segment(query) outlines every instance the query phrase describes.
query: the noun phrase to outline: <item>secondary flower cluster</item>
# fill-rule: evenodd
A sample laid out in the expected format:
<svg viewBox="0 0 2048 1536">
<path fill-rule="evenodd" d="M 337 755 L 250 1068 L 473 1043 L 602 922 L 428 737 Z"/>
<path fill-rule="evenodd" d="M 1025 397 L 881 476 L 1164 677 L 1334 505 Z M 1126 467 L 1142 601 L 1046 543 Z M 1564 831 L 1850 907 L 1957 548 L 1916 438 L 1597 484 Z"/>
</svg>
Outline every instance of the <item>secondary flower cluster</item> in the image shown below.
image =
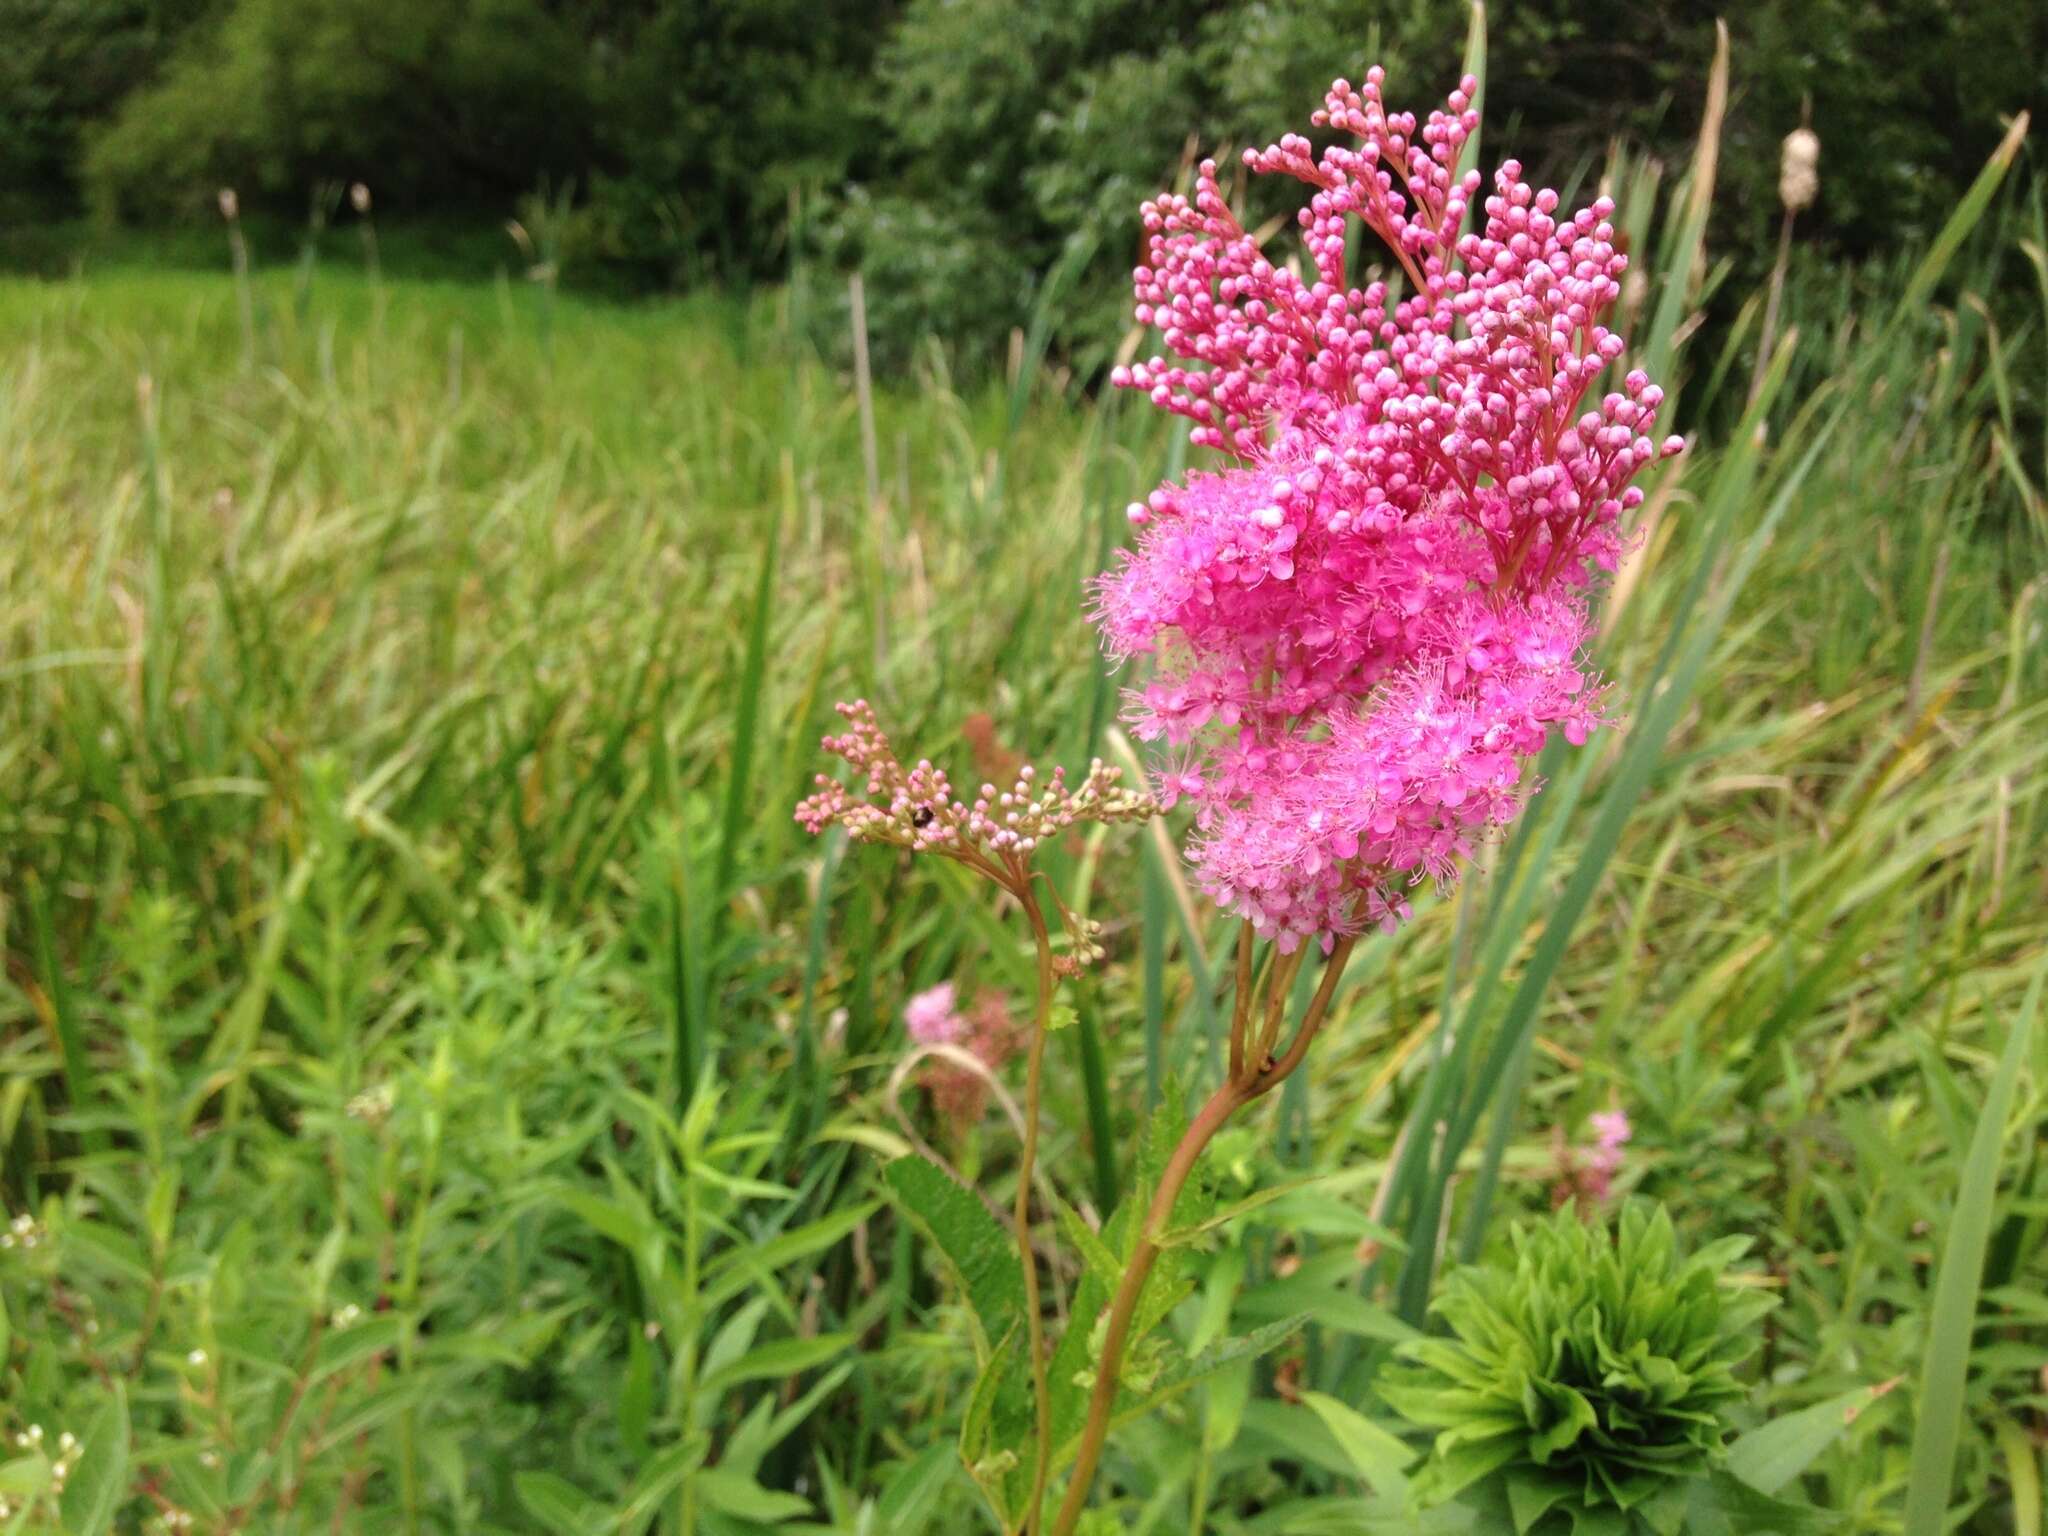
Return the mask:
<svg viewBox="0 0 2048 1536">
<path fill-rule="evenodd" d="M 951 1045 L 968 1052 L 992 1072 L 998 1069 L 1021 1048 L 1020 1030 L 1005 993 L 991 987 L 979 990 L 969 1008 L 963 1011 L 953 982 L 944 982 L 910 997 L 902 1013 L 907 1034 L 922 1046 Z M 937 1113 L 957 1131 L 975 1123 L 984 1111 L 988 1089 L 983 1076 L 952 1060 L 941 1058 L 927 1062 L 920 1077 Z"/>
<path fill-rule="evenodd" d="M 1077 823 L 1141 821 L 1157 813 L 1159 804 L 1153 795 L 1124 789 L 1119 770 L 1095 760 L 1078 788 L 1068 789 L 1064 769 L 1055 767 L 1047 784 L 1039 785 L 1034 767 L 1022 766 L 1009 790 L 984 782 L 972 802 L 957 799 L 947 774 L 924 759 L 906 768 L 896 757 L 868 702 L 859 700 L 835 706 L 848 725 L 844 732 L 822 738 L 823 750 L 842 758 L 866 779 L 859 793 L 825 774 L 816 775 L 816 791 L 797 806 L 794 818 L 814 835 L 836 822 L 857 840 L 891 843 L 914 851 L 942 853 L 988 869 L 1019 867 L 1042 841 Z"/>
<path fill-rule="evenodd" d="M 1478 121 L 1470 77 L 1426 123 L 1385 110 L 1377 68 L 1358 89 L 1337 81 L 1314 123 L 1352 137 L 1321 152 L 1297 135 L 1244 157 L 1252 171 L 1293 175 L 1314 189 L 1299 219 L 1313 275 L 1274 261 L 1238 223 L 1205 161 L 1192 199 L 1166 195 L 1144 206 L 1148 261 L 1135 274 L 1138 319 L 1157 326 L 1170 352 L 1112 375 L 1192 423 L 1191 440 L 1235 456 L 1233 466 L 1164 485 L 1130 509 L 1138 544 L 1098 585 L 1098 622 L 1112 656 L 1156 655 L 1155 677 L 1132 698 L 1131 724 L 1141 736 L 1199 748 L 1166 776 L 1164 799 L 1193 799 L 1199 832 L 1190 852 L 1213 896 L 1286 944 L 1401 916 L 1403 887 L 1427 874 L 1446 880 L 1472 839 L 1517 814 L 1523 763 L 1557 727 L 1576 743 L 1601 722 L 1600 690 L 1577 661 L 1589 633 L 1585 589 L 1622 551 L 1621 519 L 1642 499 L 1631 478 L 1681 441 L 1651 436 L 1663 393 L 1638 370 L 1593 395 L 1626 348 L 1604 325 L 1625 268 L 1606 199 L 1561 218 L 1556 193 L 1530 189 L 1513 160 L 1501 166 L 1476 233 L 1463 230 L 1481 179 L 1455 166 Z M 1402 289 L 1348 274 L 1345 223 L 1354 215 L 1389 246 Z"/>
<path fill-rule="evenodd" d="M 1573 1204 L 1583 1212 L 1593 1211 L 1610 1198 L 1614 1179 L 1624 1165 L 1626 1145 L 1633 1139 L 1633 1127 L 1625 1110 L 1617 1109 L 1593 1113 L 1588 1123 L 1594 1137 L 1591 1147 L 1577 1149 L 1566 1144 L 1562 1127 L 1557 1130 L 1558 1173 L 1552 1189 L 1553 1209 Z"/>
</svg>

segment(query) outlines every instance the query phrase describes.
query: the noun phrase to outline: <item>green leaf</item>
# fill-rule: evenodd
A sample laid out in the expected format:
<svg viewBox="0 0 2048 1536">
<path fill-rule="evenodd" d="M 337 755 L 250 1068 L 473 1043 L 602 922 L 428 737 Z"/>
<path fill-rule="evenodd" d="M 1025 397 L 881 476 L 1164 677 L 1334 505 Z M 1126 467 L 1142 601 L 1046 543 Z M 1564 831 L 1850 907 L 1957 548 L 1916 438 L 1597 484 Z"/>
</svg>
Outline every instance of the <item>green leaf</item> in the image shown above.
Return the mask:
<svg viewBox="0 0 2048 1536">
<path fill-rule="evenodd" d="M 593 1517 L 600 1512 L 588 1495 L 564 1478 L 548 1472 L 519 1472 L 513 1478 L 514 1491 L 523 1507 L 548 1530 L 563 1536 L 583 1536 L 594 1529 L 598 1522 Z"/>
<path fill-rule="evenodd" d="M 1405 1443 L 1338 1400 L 1316 1391 L 1303 1394 L 1303 1402 L 1321 1419 L 1360 1477 L 1379 1494 L 1402 1500 L 1408 1496 L 1408 1482 L 1402 1470 L 1414 1460 L 1416 1453 Z"/>
<path fill-rule="evenodd" d="M 1389 1343 L 1405 1343 L 1419 1336 L 1416 1330 L 1393 1313 L 1369 1301 L 1355 1291 L 1325 1283 L 1314 1277 L 1296 1276 L 1259 1286 L 1239 1296 L 1234 1314 L 1249 1321 L 1283 1315 L 1305 1314 L 1319 1326 L 1338 1332 Z"/>
<path fill-rule="evenodd" d="M 1558 1504 L 1570 1496 L 1569 1485 L 1539 1470 L 1524 1467 L 1511 1469 L 1506 1474 L 1503 1483 L 1517 1536 L 1524 1536 Z"/>
<path fill-rule="evenodd" d="M 128 1493 L 130 1427 L 124 1390 L 117 1386 L 111 1399 L 102 1404 L 81 1438 L 81 1456 L 67 1483 L 61 1501 L 62 1520 L 70 1536 L 105 1536 Z"/>
<path fill-rule="evenodd" d="M 1300 1331 L 1307 1318 L 1295 1316 L 1267 1325 L 1248 1334 L 1219 1341 L 1192 1357 L 1176 1352 L 1159 1371 L 1142 1394 L 1128 1390 L 1120 1394 L 1111 1422 L 1117 1425 L 1142 1418 L 1170 1398 L 1230 1366 L 1248 1362 L 1266 1354 Z M 1072 1459 L 1078 1446 L 1078 1433 L 1063 1436 L 1054 1460 L 1057 1467 Z"/>
<path fill-rule="evenodd" d="M 614 1520 L 621 1530 L 632 1530 L 652 1516 L 688 1474 L 702 1463 L 707 1446 L 705 1436 L 697 1435 L 659 1451 L 652 1460 L 642 1465 L 626 1500 Z"/>
<path fill-rule="evenodd" d="M 635 1331 L 630 1335 L 627 1365 L 618 1398 L 618 1423 L 622 1443 L 629 1457 L 636 1461 L 645 1457 L 648 1445 L 648 1428 L 651 1421 L 654 1389 L 653 1352 L 643 1332 Z"/>
<path fill-rule="evenodd" d="M 643 1216 L 619 1202 L 572 1188 L 561 1188 L 552 1192 L 557 1203 L 595 1231 L 637 1256 L 659 1244 L 662 1233 Z"/>
<path fill-rule="evenodd" d="M 756 1346 L 737 1359 L 704 1377 L 699 1385 L 700 1394 L 715 1396 L 741 1383 L 754 1380 L 778 1380 L 797 1375 L 842 1353 L 853 1340 L 850 1331 L 805 1338 L 785 1338 Z"/>
<path fill-rule="evenodd" d="M 38 1454 L 18 1458 L 0 1465 L 0 1495 L 22 1503 L 46 1491 L 51 1479 L 50 1463 L 43 1455 Z"/>
<path fill-rule="evenodd" d="M 1834 1530 L 1840 1523 L 1839 1517 L 1805 1506 L 1778 1500 L 1755 1489 L 1722 1469 L 1695 1483 L 1685 1523 L 1686 1536 L 1812 1536 Z"/>
<path fill-rule="evenodd" d="M 383 1312 L 360 1320 L 346 1328 L 329 1330 L 320 1341 L 310 1382 L 323 1380 L 370 1356 L 395 1348 L 411 1326 L 412 1318 L 395 1312 Z"/>
<path fill-rule="evenodd" d="M 1023 1453 L 1005 1441 L 1017 1415 L 1018 1384 L 1026 1378 L 1020 1362 L 1024 1326 L 1020 1318 L 999 1340 L 977 1379 L 961 1424 L 959 1455 L 1005 1529 L 1013 1528 L 1019 1501 L 1012 1494 L 1012 1485 L 1024 1467 Z"/>
<path fill-rule="evenodd" d="M 1932 1326 L 1919 1399 L 1904 1517 L 1905 1536 L 1942 1536 L 1961 1428 L 1980 1284 L 1996 1198 L 2001 1148 L 2022 1062 L 2032 1040 L 2045 971 L 2036 971 L 1989 1087 L 1965 1162 L 1931 1303 Z"/>
<path fill-rule="evenodd" d="M 996 1343 L 1004 1337 L 1023 1310 L 1023 1286 L 1015 1249 L 1008 1235 L 974 1196 L 932 1163 L 920 1157 L 905 1157 L 888 1164 L 882 1174 L 906 1215 L 924 1231 L 954 1269 L 980 1329 L 976 1355 L 985 1367 Z"/>
<path fill-rule="evenodd" d="M 713 1468 L 699 1473 L 695 1486 L 702 1501 L 708 1508 L 743 1519 L 769 1524 L 778 1524 L 812 1514 L 812 1505 L 797 1495 L 764 1489 L 751 1478 L 719 1468 Z"/>
<path fill-rule="evenodd" d="M 2027 1430 L 2012 1418 L 2002 1416 L 1994 1423 L 1994 1433 L 2003 1457 L 2007 1482 L 2012 1494 L 2015 1536 L 2041 1536 L 2043 1507 L 2040 1454 Z"/>
<path fill-rule="evenodd" d="M 1630 1536 L 1630 1520 L 1620 1511 L 1609 1506 L 1595 1509 L 1576 1508 L 1570 1511 L 1570 1536 Z"/>
<path fill-rule="evenodd" d="M 1827 1401 L 1775 1419 L 1735 1439 L 1728 1447 L 1727 1470 L 1746 1484 L 1766 1494 L 1775 1494 L 1800 1474 L 1852 1424 L 1861 1411 L 1893 1388 L 1894 1382 L 1853 1389 Z"/>
<path fill-rule="evenodd" d="M 876 1529 L 894 1536 L 920 1536 L 931 1518 L 935 1505 L 960 1468 L 956 1446 L 941 1440 L 901 1466 L 890 1480 L 876 1507 Z"/>
<path fill-rule="evenodd" d="M 759 1244 L 742 1243 L 722 1254 L 704 1269 L 700 1294 L 700 1307 L 709 1312 L 755 1284 L 772 1284 L 776 1269 L 830 1248 L 849 1235 L 875 1212 L 878 1202 L 863 1201 Z"/>
</svg>

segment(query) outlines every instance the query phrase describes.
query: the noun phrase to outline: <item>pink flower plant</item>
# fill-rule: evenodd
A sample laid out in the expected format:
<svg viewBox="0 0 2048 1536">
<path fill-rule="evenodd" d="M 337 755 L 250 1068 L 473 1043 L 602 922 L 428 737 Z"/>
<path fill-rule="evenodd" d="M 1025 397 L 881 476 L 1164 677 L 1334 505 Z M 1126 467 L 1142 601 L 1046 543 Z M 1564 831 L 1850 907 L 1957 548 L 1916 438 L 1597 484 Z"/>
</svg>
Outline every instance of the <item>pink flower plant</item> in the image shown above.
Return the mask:
<svg viewBox="0 0 2048 1536">
<path fill-rule="evenodd" d="M 1320 156 L 1297 134 L 1243 158 L 1253 172 L 1291 174 L 1314 189 L 1299 218 L 1311 272 L 1275 259 L 1240 225 L 1205 160 L 1192 199 L 1168 195 L 1144 205 L 1149 255 L 1134 276 L 1138 319 L 1157 326 L 1170 353 L 1114 372 L 1113 380 L 1192 422 L 1191 441 L 1229 454 L 1232 463 L 1161 486 L 1130 509 L 1138 543 L 1096 586 L 1096 620 L 1112 657 L 1153 656 L 1153 677 L 1131 693 L 1128 717 L 1137 735 L 1192 751 L 1162 781 L 1162 799 L 1195 805 L 1190 856 L 1211 896 L 1286 949 L 1405 917 L 1407 888 L 1426 876 L 1447 884 L 1475 840 L 1514 818 L 1528 790 L 1523 766 L 1556 727 L 1577 744 L 1604 721 L 1603 690 L 1584 664 L 1590 586 L 1622 553 L 1622 517 L 1643 498 L 1632 477 L 1683 442 L 1651 437 L 1662 391 L 1637 369 L 1595 394 L 1626 348 L 1604 324 L 1625 270 L 1607 198 L 1562 218 L 1556 193 L 1527 186 L 1514 160 L 1499 168 L 1477 232 L 1464 231 L 1481 179 L 1455 167 L 1478 123 L 1471 77 L 1425 122 L 1385 111 L 1377 67 L 1360 88 L 1335 82 L 1313 122 L 1340 135 Z M 1344 222 L 1352 214 L 1386 243 L 1388 278 L 1349 270 Z"/>
<path fill-rule="evenodd" d="M 930 761 L 899 761 L 864 701 L 840 706 L 847 728 L 823 743 L 852 770 L 846 781 L 823 775 L 796 813 L 801 825 L 956 861 L 1004 891 L 1030 925 L 1038 971 L 1011 1216 L 1022 1284 L 1020 1369 L 1029 1375 L 1030 1440 L 970 1467 L 1005 1532 L 1072 1536 L 1082 1519 L 1133 1346 L 1161 1319 L 1145 1297 L 1183 1189 L 1222 1126 L 1297 1071 L 1324 1022 L 1359 933 L 1400 922 L 1418 882 L 1454 880 L 1461 856 L 1516 817 L 1533 787 L 1527 765 L 1555 732 L 1579 744 L 1608 719 L 1610 702 L 1586 659 L 1594 587 L 1621 559 L 1642 469 L 1684 445 L 1653 434 L 1662 395 L 1607 326 L 1626 266 L 1606 198 L 1567 216 L 1509 160 L 1482 201 L 1480 176 L 1459 166 L 1479 124 L 1470 77 L 1425 121 L 1385 110 L 1377 68 L 1358 89 L 1338 80 L 1313 118 L 1328 147 L 1293 134 L 1244 158 L 1249 169 L 1306 182 L 1302 262 L 1277 255 L 1244 229 L 1205 160 L 1192 193 L 1146 202 L 1147 258 L 1134 275 L 1138 319 L 1159 329 L 1166 352 L 1111 375 L 1190 423 L 1190 440 L 1223 458 L 1130 506 L 1135 544 L 1093 587 L 1094 617 L 1112 659 L 1150 658 L 1126 709 L 1134 733 L 1163 747 L 1152 793 L 1130 791 L 1100 762 L 1075 786 L 982 752 L 990 782 L 963 796 Z M 1082 823 L 1135 823 L 1181 803 L 1193 808 L 1188 857 L 1214 901 L 1239 917 L 1227 1073 L 1186 1127 L 1125 1234 L 1112 1294 L 1066 1324 L 1087 1342 L 1086 1410 L 1064 1403 L 1081 1379 L 1053 1375 L 1033 1234 L 1033 1192 L 1052 992 L 1102 952 L 1102 927 L 1071 909 L 1035 855 Z M 990 1066 L 1013 1048 L 1007 1029 L 973 1030 L 949 985 L 912 998 L 904 1020 L 915 1041 L 968 1048 Z M 1622 1115 L 1597 1117 L 1592 1167 L 1604 1194 L 1630 1131 Z M 1306 1007 L 1293 1007 L 1307 939 L 1329 955 Z M 1345 232 L 1353 216 L 1387 247 L 1376 268 L 1354 260 Z M 1073 1461 L 1049 1520 L 1048 1487 L 1069 1435 Z M 980 716 L 969 741 L 991 748 L 994 727 Z"/>
</svg>

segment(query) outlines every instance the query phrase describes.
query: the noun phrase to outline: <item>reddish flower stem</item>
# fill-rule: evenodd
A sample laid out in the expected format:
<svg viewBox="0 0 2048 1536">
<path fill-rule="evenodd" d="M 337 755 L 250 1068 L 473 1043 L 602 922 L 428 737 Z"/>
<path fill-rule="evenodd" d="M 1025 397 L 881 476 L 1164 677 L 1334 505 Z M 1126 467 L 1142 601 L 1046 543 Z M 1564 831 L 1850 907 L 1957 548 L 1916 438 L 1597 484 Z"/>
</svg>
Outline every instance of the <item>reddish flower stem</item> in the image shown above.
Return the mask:
<svg viewBox="0 0 2048 1536">
<path fill-rule="evenodd" d="M 1035 1167 L 1041 1112 L 1042 1068 L 1056 978 L 1047 924 L 1027 875 L 1014 887 L 1031 926 L 1037 953 L 1037 1002 L 1029 1048 L 1023 1138 L 1014 1207 L 1015 1236 L 1024 1291 L 1024 1306 L 1033 1385 L 1037 1447 L 1032 1488 L 1022 1528 L 1027 1536 L 1037 1536 L 1051 1462 L 1051 1419 L 1047 1356 L 1037 1264 L 1030 1234 L 1030 1196 Z"/>
<path fill-rule="evenodd" d="M 1102 1354 L 1095 1367 L 1095 1378 L 1075 1465 L 1050 1536 L 1071 1536 L 1087 1501 L 1108 1432 L 1130 1328 L 1162 1246 L 1175 1204 L 1206 1147 L 1235 1113 L 1282 1083 L 1300 1064 L 1322 1022 L 1356 939 L 1340 937 L 1329 957 L 1318 989 L 1287 1052 L 1269 1066 L 1253 1059 L 1218 1088 L 1200 1110 L 1170 1156 L 1149 1207 L 1141 1235 L 1111 1303 Z M 1249 1012 L 1242 994 L 1237 1005 L 1241 1016 Z M 1245 969 L 1240 949 L 1240 976 Z M 1085 1326 L 1078 1317 L 1071 1326 Z"/>
</svg>

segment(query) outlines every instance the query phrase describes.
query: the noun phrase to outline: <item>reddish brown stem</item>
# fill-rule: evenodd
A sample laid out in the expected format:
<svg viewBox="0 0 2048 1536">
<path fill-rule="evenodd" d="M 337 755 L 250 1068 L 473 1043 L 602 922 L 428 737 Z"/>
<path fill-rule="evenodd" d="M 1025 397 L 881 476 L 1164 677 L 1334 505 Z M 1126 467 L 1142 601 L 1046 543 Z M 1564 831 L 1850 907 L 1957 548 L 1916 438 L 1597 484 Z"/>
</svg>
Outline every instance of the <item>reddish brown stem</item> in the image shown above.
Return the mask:
<svg viewBox="0 0 2048 1536">
<path fill-rule="evenodd" d="M 1043 1055 L 1050 1030 L 1050 1007 L 1056 982 L 1049 930 L 1027 875 L 1016 888 L 1033 932 L 1037 955 L 1037 1001 L 1028 1059 L 1023 1139 L 1014 1208 L 1015 1236 L 1024 1291 L 1024 1308 L 1033 1387 L 1037 1446 L 1032 1489 L 1022 1528 L 1027 1536 L 1037 1536 L 1051 1462 L 1051 1417 L 1047 1354 L 1036 1260 L 1030 1235 L 1030 1195 L 1035 1168 L 1041 1113 Z"/>
<path fill-rule="evenodd" d="M 1180 1194 L 1210 1141 L 1237 1111 L 1275 1088 L 1299 1066 L 1325 1016 L 1355 940 L 1340 938 L 1329 956 L 1319 987 L 1287 1052 L 1269 1064 L 1253 1061 L 1219 1087 L 1199 1111 L 1168 1160 L 1150 1204 L 1139 1239 L 1112 1301 L 1075 1465 L 1050 1536 L 1071 1536 L 1087 1501 L 1112 1417 L 1122 1362 L 1131 1327 Z"/>
</svg>

